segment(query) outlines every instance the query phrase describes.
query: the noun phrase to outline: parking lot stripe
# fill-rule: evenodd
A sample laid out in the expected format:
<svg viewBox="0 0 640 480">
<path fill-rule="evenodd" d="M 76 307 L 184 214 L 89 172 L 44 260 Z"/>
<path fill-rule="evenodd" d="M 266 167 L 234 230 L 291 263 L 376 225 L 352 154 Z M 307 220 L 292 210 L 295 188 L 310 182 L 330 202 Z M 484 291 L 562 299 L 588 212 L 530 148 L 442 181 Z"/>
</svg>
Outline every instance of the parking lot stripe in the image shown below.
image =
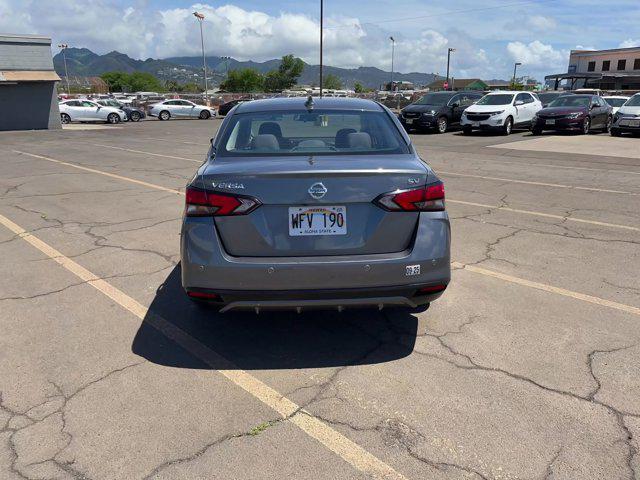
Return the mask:
<svg viewBox="0 0 640 480">
<path fill-rule="evenodd" d="M 146 182 L 100 170 L 72 163 L 59 160 L 44 156 L 17 150 L 13 150 L 12 152 L 51 162 L 89 172 L 102 175 L 116 179 L 133 183 L 143 186 L 173 193 L 180 195 L 184 195 L 184 193 L 178 190 Z"/>
<path fill-rule="evenodd" d="M 199 160 L 182 157 L 162 154 L 155 153 L 153 152 L 143 151 L 108 145 L 100 144 L 91 144 L 91 145 L 103 148 L 107 148 L 119 150 L 128 152 L 132 153 L 148 155 L 166 158 L 183 160 L 200 164 L 204 163 L 204 160 Z"/>
<path fill-rule="evenodd" d="M 211 145 L 208 143 L 202 143 L 186 141 L 176 140 L 169 140 L 165 138 L 149 137 L 137 137 L 141 139 L 162 141 L 173 143 L 180 143 L 190 145 L 204 146 L 208 147 Z"/>
<path fill-rule="evenodd" d="M 517 213 L 544 217 L 606 227 L 625 229 L 633 231 L 640 231 L 640 228 L 630 226 L 583 219 L 575 217 L 568 217 L 540 212 L 503 207 L 496 205 L 490 205 L 451 199 L 447 199 L 447 202 L 479 207 L 513 212 Z M 152 188 L 174 193 L 184 196 L 184 192 L 177 190 L 123 176 L 59 160 L 44 156 L 21 151 L 17 150 L 13 150 L 14 153 L 25 155 L 82 170 L 102 175 Z"/>
<path fill-rule="evenodd" d="M 611 173 L 627 175 L 625 174 L 640 175 L 640 172 L 623 170 L 598 168 L 561 165 L 538 163 L 529 163 L 510 161 L 483 159 L 480 160 L 481 163 L 492 163 L 502 165 L 513 165 L 552 168 L 594 171 L 600 173 L 611 174 Z M 539 157 L 532 157 L 524 156 L 517 158 L 532 159 L 541 158 Z M 492 155 L 480 153 L 475 153 L 475 155 L 481 155 L 492 156 Z M 432 164 L 432 160 L 428 163 Z"/>
<path fill-rule="evenodd" d="M 478 175 L 466 174 L 437 170 L 436 173 L 445 175 L 457 176 L 469 178 L 476 178 L 495 181 L 524 184 L 557 188 L 571 189 L 607 193 L 631 195 L 640 195 L 640 193 L 607 189 L 602 189 L 591 187 L 585 187 L 568 185 L 551 183 L 529 181 L 496 177 Z"/>
<path fill-rule="evenodd" d="M 506 211 L 515 213 L 524 214 L 556 219 L 588 224 L 612 228 L 617 228 L 640 232 L 640 228 L 626 225 L 623 225 L 584 219 L 573 217 L 568 217 L 540 212 L 512 208 L 496 205 L 492 205 L 456 200 L 447 198 L 445 202 L 479 207 Z"/>
<path fill-rule="evenodd" d="M 133 314 L 139 319 L 148 323 L 164 335 L 210 366 L 228 365 L 228 369 L 216 371 L 281 415 L 285 420 L 289 420 L 307 434 L 363 473 L 376 479 L 385 479 L 408 480 L 403 475 L 366 450 L 308 412 L 292 401 L 247 372 L 238 368 L 230 361 L 220 355 L 180 328 L 153 312 L 119 289 L 94 274 L 4 216 L 0 214 L 0 223 L 73 274 Z"/>
<path fill-rule="evenodd" d="M 483 275 L 492 277 L 516 284 L 580 300 L 586 302 L 618 310 L 640 316 L 640 308 L 608 300 L 546 284 L 528 280 L 476 266 L 477 265 L 468 265 L 453 261 L 451 264 L 453 268 L 463 269 Z"/>
</svg>

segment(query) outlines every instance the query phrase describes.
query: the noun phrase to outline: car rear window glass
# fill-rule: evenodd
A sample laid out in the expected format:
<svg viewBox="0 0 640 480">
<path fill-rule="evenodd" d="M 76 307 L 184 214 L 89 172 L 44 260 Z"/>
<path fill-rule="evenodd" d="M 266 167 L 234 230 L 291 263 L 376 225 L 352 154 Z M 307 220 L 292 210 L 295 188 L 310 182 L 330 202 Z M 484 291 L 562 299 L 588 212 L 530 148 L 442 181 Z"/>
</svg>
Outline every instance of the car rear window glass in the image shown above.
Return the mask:
<svg viewBox="0 0 640 480">
<path fill-rule="evenodd" d="M 552 107 L 580 107 L 589 106 L 591 101 L 591 97 L 581 96 L 569 95 L 560 97 L 553 101 L 547 106 Z"/>
<path fill-rule="evenodd" d="M 218 144 L 217 154 L 223 156 L 277 156 L 351 154 L 394 154 L 409 153 L 409 148 L 397 127 L 386 112 L 327 110 L 284 112 L 272 111 L 237 114 L 232 117 Z"/>
<path fill-rule="evenodd" d="M 624 104 L 627 99 L 625 98 L 619 98 L 605 97 L 604 99 L 610 106 L 615 107 L 620 107 Z"/>
<path fill-rule="evenodd" d="M 510 94 L 493 94 L 485 96 L 476 103 L 478 105 L 506 105 L 511 104 L 513 99 L 514 95 Z"/>
<path fill-rule="evenodd" d="M 452 96 L 451 94 L 443 93 L 433 93 L 425 95 L 415 102 L 415 104 L 423 105 L 427 105 L 442 106 L 446 105 L 449 100 Z"/>
</svg>

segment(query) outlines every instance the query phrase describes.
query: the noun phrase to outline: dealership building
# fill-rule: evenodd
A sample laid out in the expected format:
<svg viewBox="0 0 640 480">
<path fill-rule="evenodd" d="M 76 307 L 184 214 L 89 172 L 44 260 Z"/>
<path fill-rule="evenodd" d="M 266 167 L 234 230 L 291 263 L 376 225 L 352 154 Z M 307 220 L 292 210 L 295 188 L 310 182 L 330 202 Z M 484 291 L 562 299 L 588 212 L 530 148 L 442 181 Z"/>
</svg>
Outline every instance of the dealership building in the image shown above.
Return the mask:
<svg viewBox="0 0 640 480">
<path fill-rule="evenodd" d="M 558 89 L 562 82 L 566 82 L 565 86 L 569 89 L 586 88 L 598 88 L 603 90 L 632 91 L 640 91 L 640 47 L 601 50 L 571 50 L 568 69 L 566 73 L 548 75 L 544 78 L 552 88 Z"/>
<path fill-rule="evenodd" d="M 32 35 L 18 35 L 0 34 L 0 105 L 2 105 L 2 114 L 0 118 L 0 130 L 17 130 L 61 128 L 56 89 L 56 82 L 60 80 L 53 67 L 50 38 Z"/>
</svg>

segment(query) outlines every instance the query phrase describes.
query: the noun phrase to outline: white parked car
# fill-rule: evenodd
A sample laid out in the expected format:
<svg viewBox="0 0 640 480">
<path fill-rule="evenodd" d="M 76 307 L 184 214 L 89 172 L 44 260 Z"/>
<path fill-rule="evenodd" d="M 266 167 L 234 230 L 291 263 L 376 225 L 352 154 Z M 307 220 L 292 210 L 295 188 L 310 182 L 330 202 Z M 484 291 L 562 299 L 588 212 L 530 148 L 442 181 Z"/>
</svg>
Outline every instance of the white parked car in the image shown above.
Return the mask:
<svg viewBox="0 0 640 480">
<path fill-rule="evenodd" d="M 613 123 L 611 127 L 610 134 L 613 136 L 619 136 L 624 133 L 630 133 L 636 135 L 640 135 L 640 92 L 631 97 L 621 106 L 613 117 Z"/>
<path fill-rule="evenodd" d="M 173 117 L 176 118 L 193 118 L 208 119 L 216 116 L 216 109 L 202 105 L 199 105 L 186 100 L 177 99 L 173 99 L 157 103 L 150 106 L 148 111 L 148 115 L 157 117 L 161 120 L 167 120 Z"/>
<path fill-rule="evenodd" d="M 617 96 L 614 95 L 610 96 L 603 96 L 604 100 L 612 107 L 612 115 L 616 113 L 620 107 L 622 107 L 625 102 L 629 100 L 630 96 Z"/>
<path fill-rule="evenodd" d="M 64 101 L 59 104 L 59 108 L 61 117 L 61 121 L 64 125 L 74 121 L 89 122 L 100 121 L 115 124 L 127 120 L 126 112 L 116 107 L 104 106 L 92 101 L 83 99 L 73 99 Z"/>
<path fill-rule="evenodd" d="M 508 136 L 514 127 L 528 127 L 536 113 L 542 109 L 542 104 L 536 96 L 529 92 L 507 91 L 500 91 L 487 94 L 463 112 L 460 123 L 465 134 L 469 134 L 475 129 L 486 130 L 490 129 L 499 131 Z"/>
</svg>

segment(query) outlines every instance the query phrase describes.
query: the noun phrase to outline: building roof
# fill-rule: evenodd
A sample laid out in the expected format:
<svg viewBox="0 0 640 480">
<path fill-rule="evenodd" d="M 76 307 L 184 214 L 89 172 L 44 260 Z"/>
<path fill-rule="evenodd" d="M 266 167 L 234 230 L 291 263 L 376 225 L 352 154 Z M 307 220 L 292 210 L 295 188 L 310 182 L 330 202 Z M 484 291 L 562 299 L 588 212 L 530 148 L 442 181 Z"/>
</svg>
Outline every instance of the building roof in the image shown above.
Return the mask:
<svg viewBox="0 0 640 480">
<path fill-rule="evenodd" d="M 15 34 L 6 34 L 0 33 L 0 43 L 26 43 L 47 44 L 51 45 L 51 38 L 49 37 L 37 35 Z"/>
<path fill-rule="evenodd" d="M 622 53 L 627 52 L 640 51 L 640 44 L 639 46 L 633 47 L 620 48 L 600 50 L 582 50 L 584 49 L 576 50 L 571 50 L 570 55 L 587 56 L 591 56 L 595 54 Z"/>
<path fill-rule="evenodd" d="M 470 85 L 477 83 L 481 84 L 486 85 L 486 83 L 480 79 L 476 78 L 467 79 L 463 79 L 453 78 L 449 84 L 456 88 L 461 89 L 467 88 Z M 439 79 L 426 86 L 429 88 L 443 88 L 443 84 L 447 80 Z"/>
<path fill-rule="evenodd" d="M 287 111 L 297 110 L 302 111 L 306 111 L 308 107 L 304 104 L 307 102 L 307 97 L 294 97 L 290 98 L 277 98 L 257 100 L 239 104 L 237 113 L 286 110 Z M 382 111 L 382 107 L 377 103 L 371 100 L 357 98 L 337 97 L 322 97 L 324 98 L 313 97 L 313 108 L 316 110 L 353 110 Z"/>
</svg>

